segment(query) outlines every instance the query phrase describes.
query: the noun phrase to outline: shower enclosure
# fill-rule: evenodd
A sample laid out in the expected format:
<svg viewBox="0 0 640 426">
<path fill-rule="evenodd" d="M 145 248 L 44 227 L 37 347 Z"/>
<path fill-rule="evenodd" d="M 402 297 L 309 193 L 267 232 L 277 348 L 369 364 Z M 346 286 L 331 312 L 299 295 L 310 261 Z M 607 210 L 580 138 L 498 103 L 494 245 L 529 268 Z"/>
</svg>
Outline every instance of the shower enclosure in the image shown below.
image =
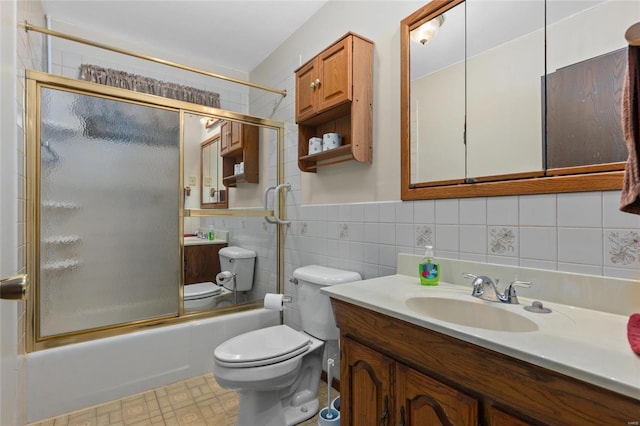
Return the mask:
<svg viewBox="0 0 640 426">
<path fill-rule="evenodd" d="M 27 76 L 27 261 L 30 285 L 27 296 L 27 350 L 31 351 L 189 319 L 183 308 L 183 218 L 192 214 L 184 210 L 183 135 L 184 113 L 196 113 L 254 124 L 277 131 L 277 146 L 281 148 L 283 137 L 283 124 L 221 110 L 30 71 Z M 232 217 L 272 215 L 261 207 L 250 211 L 237 209 L 194 212 L 194 216 Z M 280 246 L 284 231 L 274 225 L 278 255 L 274 257 L 275 280 L 270 291 L 278 292 L 282 287 Z M 220 309 L 220 313 L 258 307 L 259 303 L 254 301 L 237 306 Z M 277 171 L 271 180 L 280 184 L 282 179 L 281 154 L 278 148 Z M 199 317 L 215 314 L 202 311 Z"/>
</svg>

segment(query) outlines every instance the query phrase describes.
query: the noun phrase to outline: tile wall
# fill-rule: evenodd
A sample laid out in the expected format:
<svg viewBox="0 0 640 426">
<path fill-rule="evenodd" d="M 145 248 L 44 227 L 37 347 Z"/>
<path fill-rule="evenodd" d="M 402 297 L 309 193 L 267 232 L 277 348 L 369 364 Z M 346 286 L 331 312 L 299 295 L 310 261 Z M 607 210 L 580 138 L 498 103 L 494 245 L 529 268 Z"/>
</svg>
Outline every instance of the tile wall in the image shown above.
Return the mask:
<svg viewBox="0 0 640 426">
<path fill-rule="evenodd" d="M 436 257 L 440 257 L 632 279 L 640 279 L 640 217 L 617 211 L 619 191 L 598 192 L 403 202 L 390 202 L 320 205 L 289 205 L 288 212 L 293 219 L 287 235 L 285 256 L 288 275 L 299 265 L 317 264 L 356 271 L 366 278 L 395 274 L 397 253 L 424 254 L 424 245 L 434 245 Z M 292 309 L 285 318 L 293 324 L 299 324 L 299 313 Z M 295 294 L 295 289 L 289 287 L 288 292 Z"/>
</svg>

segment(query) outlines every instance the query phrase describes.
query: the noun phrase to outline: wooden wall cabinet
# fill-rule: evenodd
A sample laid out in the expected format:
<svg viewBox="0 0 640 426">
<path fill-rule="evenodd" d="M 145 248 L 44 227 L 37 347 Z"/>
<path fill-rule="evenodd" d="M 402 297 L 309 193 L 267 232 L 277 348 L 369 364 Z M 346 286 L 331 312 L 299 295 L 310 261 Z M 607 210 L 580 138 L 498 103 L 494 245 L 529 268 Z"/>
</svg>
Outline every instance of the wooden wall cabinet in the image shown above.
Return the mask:
<svg viewBox="0 0 640 426">
<path fill-rule="evenodd" d="M 220 154 L 223 159 L 223 184 L 227 187 L 235 187 L 239 182 L 255 183 L 259 183 L 259 130 L 257 126 L 230 121 L 224 121 L 221 125 L 221 139 Z M 244 162 L 244 173 L 240 174 L 234 174 L 234 165 Z"/>
<path fill-rule="evenodd" d="M 219 250 L 228 244 L 202 244 L 200 245 L 192 245 L 184 246 L 184 284 L 192 284 L 202 282 L 216 282 L 216 275 L 221 272 L 221 268 L 219 258 Z"/>
<path fill-rule="evenodd" d="M 296 70 L 296 121 L 299 126 L 299 167 L 301 171 L 316 172 L 317 167 L 349 160 L 372 163 L 372 130 L 373 42 L 353 33 L 349 33 Z M 309 155 L 308 142 L 311 137 L 322 137 L 324 133 L 335 133 L 342 135 L 342 146 L 323 152 Z"/>
<path fill-rule="evenodd" d="M 351 425 L 480 425 L 503 426 L 546 425 L 601 425 L 626 424 L 637 421 L 640 414 L 640 401 L 597 386 L 422 327 L 335 299 L 331 299 L 336 321 L 341 333 L 341 422 Z"/>
</svg>

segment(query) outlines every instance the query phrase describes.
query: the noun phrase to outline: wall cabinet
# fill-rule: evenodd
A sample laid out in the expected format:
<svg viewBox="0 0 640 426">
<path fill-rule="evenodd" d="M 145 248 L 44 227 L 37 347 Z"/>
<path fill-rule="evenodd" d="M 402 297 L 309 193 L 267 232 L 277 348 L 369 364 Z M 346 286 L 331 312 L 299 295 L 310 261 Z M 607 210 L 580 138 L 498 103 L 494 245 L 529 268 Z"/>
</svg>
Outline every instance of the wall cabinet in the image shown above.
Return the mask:
<svg viewBox="0 0 640 426">
<path fill-rule="evenodd" d="M 228 245 L 226 244 L 208 244 L 184 246 L 184 284 L 190 284 L 209 281 L 215 283 L 217 274 L 221 272 L 221 268 L 219 258 L 219 250 Z"/>
<path fill-rule="evenodd" d="M 583 425 L 626 424 L 637 421 L 640 410 L 640 401 L 597 386 L 422 327 L 332 298 L 332 305 L 341 335 L 341 415 L 347 425 L 489 425 L 493 426 L 546 425 Z"/>
<path fill-rule="evenodd" d="M 221 139 L 220 154 L 222 157 L 222 168 L 223 182 L 226 187 L 234 187 L 240 182 L 255 183 L 259 182 L 259 130 L 257 126 L 230 121 L 224 121 L 221 125 Z M 244 173 L 235 173 L 234 166 L 244 162 Z"/>
<path fill-rule="evenodd" d="M 301 171 L 314 172 L 321 166 L 351 160 L 370 163 L 372 159 L 372 97 L 373 42 L 353 33 L 349 33 L 296 70 L 296 121 L 299 125 L 299 167 Z M 342 137 L 342 146 L 323 152 L 309 155 L 308 142 L 311 137 L 322 137 L 324 133 L 339 133 Z"/>
</svg>

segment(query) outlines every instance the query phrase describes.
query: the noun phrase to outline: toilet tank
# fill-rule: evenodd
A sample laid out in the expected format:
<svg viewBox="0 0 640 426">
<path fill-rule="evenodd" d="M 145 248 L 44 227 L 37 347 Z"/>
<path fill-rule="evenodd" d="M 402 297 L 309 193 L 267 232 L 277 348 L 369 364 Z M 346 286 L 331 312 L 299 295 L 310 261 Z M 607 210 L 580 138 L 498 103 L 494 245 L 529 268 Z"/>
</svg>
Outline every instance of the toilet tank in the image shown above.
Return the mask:
<svg viewBox="0 0 640 426">
<path fill-rule="evenodd" d="M 321 287 L 342 284 L 361 280 L 361 276 L 356 272 L 337 269 L 315 265 L 311 265 L 298 268 L 292 273 L 297 282 L 297 298 L 299 306 L 302 325 L 302 329 L 309 334 L 321 340 L 337 340 L 339 336 L 339 331 L 336 325 L 329 297 L 320 293 Z"/>
<path fill-rule="evenodd" d="M 221 271 L 228 271 L 236 274 L 236 291 L 248 291 L 252 289 L 254 278 L 254 270 L 256 255 L 255 251 L 250 250 L 235 246 L 230 246 L 219 249 L 219 255 Z M 233 290 L 233 280 L 224 285 L 229 290 Z"/>
</svg>

